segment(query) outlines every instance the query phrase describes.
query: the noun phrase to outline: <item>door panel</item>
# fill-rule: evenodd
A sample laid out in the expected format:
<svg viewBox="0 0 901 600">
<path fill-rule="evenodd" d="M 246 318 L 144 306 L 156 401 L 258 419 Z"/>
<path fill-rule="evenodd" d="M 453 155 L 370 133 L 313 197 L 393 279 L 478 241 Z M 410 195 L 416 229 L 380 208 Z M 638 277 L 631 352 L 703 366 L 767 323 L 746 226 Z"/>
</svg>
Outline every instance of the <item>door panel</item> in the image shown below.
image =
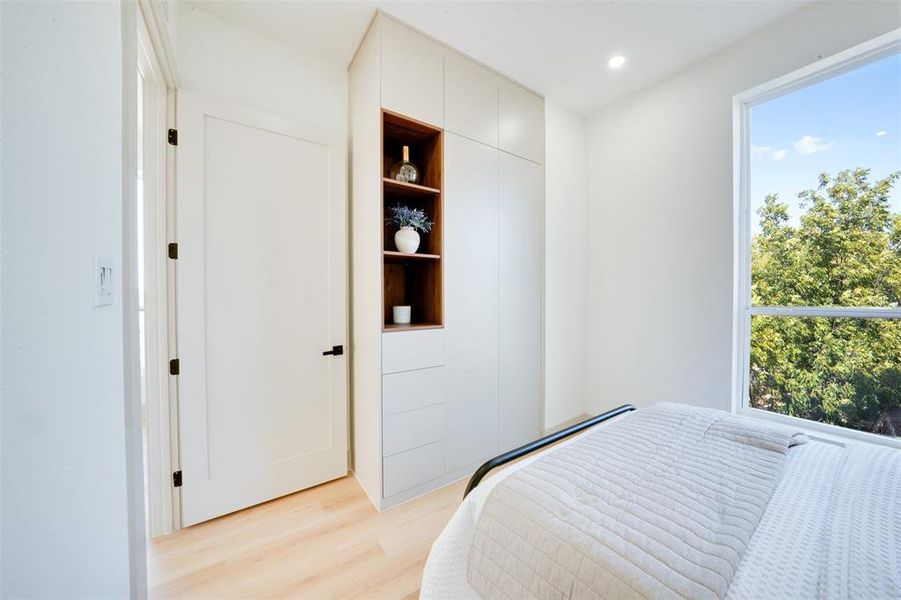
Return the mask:
<svg viewBox="0 0 901 600">
<path fill-rule="evenodd" d="M 499 84 L 499 147 L 503 150 L 541 164 L 544 159 L 544 108 L 542 98 L 509 81 L 501 80 Z"/>
<path fill-rule="evenodd" d="M 499 377 L 500 451 L 506 451 L 537 438 L 540 430 L 541 380 L 541 317 L 542 307 L 544 182 L 542 166 L 500 151 L 499 156 L 499 226 L 498 231 L 499 285 Z"/>
<path fill-rule="evenodd" d="M 447 410 L 446 467 L 449 472 L 496 455 L 498 424 L 498 207 L 497 150 L 465 138 L 445 133 L 445 278 L 447 361 Z"/>
<path fill-rule="evenodd" d="M 413 31 L 389 18 L 382 18 L 381 23 L 381 102 L 383 107 L 406 116 L 440 127 L 444 126 L 444 49 L 438 44 Z"/>
<path fill-rule="evenodd" d="M 494 147 L 498 147 L 498 83 L 500 78 L 487 69 L 460 56 L 452 55 L 447 58 L 445 65 L 445 130 L 479 141 Z"/>
<path fill-rule="evenodd" d="M 328 135 L 303 130 L 274 116 L 218 103 L 184 92 L 179 97 L 178 195 L 177 200 L 179 254 L 177 283 L 180 363 L 179 394 L 183 480 L 182 501 L 185 526 L 267 500 L 346 474 L 346 357 L 323 357 L 323 350 L 345 342 L 344 227 L 338 148 Z"/>
</svg>

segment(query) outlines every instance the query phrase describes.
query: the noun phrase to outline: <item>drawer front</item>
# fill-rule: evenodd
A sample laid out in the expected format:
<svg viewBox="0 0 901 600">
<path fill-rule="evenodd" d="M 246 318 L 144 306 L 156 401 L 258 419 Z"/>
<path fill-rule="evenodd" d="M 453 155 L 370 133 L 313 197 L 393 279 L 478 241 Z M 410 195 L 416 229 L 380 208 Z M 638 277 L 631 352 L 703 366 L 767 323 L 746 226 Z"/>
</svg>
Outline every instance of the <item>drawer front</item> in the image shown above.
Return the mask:
<svg viewBox="0 0 901 600">
<path fill-rule="evenodd" d="M 385 417 L 383 421 L 383 456 L 387 457 L 432 443 L 443 440 L 445 436 L 445 408 L 443 404 L 439 404 Z"/>
<path fill-rule="evenodd" d="M 382 334 L 382 372 L 386 374 L 443 366 L 446 360 L 445 333 L 443 329 L 403 332 L 390 332 Z"/>
<path fill-rule="evenodd" d="M 383 475 L 384 479 L 384 497 L 389 497 L 429 481 L 440 478 L 444 473 L 445 468 L 444 459 L 444 442 L 440 441 L 428 445 L 410 450 L 384 459 Z"/>
<path fill-rule="evenodd" d="M 385 417 L 399 413 L 437 404 L 443 404 L 446 400 L 446 367 L 431 368 L 384 375 L 382 381 L 383 407 L 382 413 Z"/>
</svg>

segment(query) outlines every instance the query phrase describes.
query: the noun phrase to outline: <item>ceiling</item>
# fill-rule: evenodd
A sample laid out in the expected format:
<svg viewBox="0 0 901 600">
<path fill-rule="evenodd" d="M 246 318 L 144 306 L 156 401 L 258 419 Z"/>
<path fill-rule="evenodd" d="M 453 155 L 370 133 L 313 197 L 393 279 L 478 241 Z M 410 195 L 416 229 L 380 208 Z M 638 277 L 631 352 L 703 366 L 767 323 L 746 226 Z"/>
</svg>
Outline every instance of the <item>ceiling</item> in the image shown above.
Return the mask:
<svg viewBox="0 0 901 600">
<path fill-rule="evenodd" d="M 560 1 L 384 1 L 196 0 L 192 5 L 300 50 L 347 65 L 377 7 L 516 80 L 573 111 L 585 115 L 669 75 L 786 16 L 812 0 L 755 0 L 659 1 L 635 0 L 582 2 Z M 615 72 L 607 68 L 607 59 L 616 53 L 626 56 L 626 66 Z"/>
</svg>

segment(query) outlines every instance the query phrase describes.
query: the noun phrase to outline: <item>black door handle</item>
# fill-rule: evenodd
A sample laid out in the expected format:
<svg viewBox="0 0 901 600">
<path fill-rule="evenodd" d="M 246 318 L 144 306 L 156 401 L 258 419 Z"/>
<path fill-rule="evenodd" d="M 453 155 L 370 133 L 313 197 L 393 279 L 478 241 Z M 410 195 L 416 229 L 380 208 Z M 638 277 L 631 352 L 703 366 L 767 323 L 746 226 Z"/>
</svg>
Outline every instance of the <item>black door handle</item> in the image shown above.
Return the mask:
<svg viewBox="0 0 901 600">
<path fill-rule="evenodd" d="M 337 345 L 333 346 L 331 350 L 322 352 L 322 356 L 339 356 L 343 355 L 344 351 L 343 349 L 343 345 Z"/>
</svg>

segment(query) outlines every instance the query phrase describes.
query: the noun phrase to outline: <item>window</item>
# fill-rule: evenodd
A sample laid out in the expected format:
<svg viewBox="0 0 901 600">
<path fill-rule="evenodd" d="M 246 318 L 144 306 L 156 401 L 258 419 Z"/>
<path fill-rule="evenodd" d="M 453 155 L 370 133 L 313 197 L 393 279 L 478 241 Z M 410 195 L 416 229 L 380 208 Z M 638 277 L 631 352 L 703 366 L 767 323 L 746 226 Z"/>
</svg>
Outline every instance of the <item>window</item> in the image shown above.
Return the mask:
<svg viewBox="0 0 901 600">
<path fill-rule="evenodd" d="M 793 417 L 815 422 L 817 427 L 874 434 L 901 442 L 901 54 L 900 35 L 893 33 L 736 97 L 737 191 L 735 366 L 736 403 L 738 410 L 778 419 Z"/>
</svg>

